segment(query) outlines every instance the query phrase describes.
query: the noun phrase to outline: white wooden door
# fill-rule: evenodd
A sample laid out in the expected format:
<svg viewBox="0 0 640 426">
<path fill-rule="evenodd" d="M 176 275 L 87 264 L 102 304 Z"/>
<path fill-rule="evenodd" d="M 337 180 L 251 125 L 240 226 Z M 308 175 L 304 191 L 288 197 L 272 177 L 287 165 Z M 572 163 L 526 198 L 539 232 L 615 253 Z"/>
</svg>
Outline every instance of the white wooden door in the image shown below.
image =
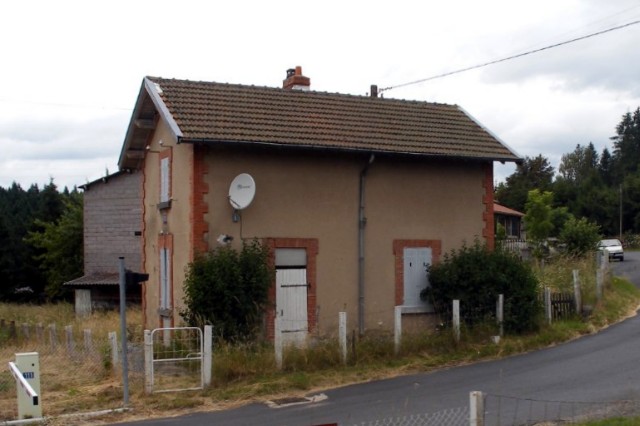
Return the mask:
<svg viewBox="0 0 640 426">
<path fill-rule="evenodd" d="M 280 330 L 284 345 L 293 344 L 297 346 L 304 346 L 308 332 L 307 297 L 307 290 L 308 286 L 306 272 L 306 268 L 298 268 L 294 269 L 276 269 L 276 284 L 277 288 L 276 299 L 276 313 L 279 317 Z"/>
<path fill-rule="evenodd" d="M 432 262 L 432 248 L 405 248 L 403 253 L 404 261 L 404 297 L 403 306 L 427 307 L 428 304 L 421 300 L 420 296 L 420 292 L 428 286 L 427 268 Z"/>
</svg>

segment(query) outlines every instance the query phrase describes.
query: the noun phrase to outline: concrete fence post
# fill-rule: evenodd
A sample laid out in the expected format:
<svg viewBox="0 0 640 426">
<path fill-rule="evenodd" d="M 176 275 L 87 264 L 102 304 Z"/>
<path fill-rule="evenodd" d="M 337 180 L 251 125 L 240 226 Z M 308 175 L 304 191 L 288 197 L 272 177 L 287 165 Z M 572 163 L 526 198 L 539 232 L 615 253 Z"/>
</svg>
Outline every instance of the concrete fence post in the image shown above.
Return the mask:
<svg viewBox="0 0 640 426">
<path fill-rule="evenodd" d="M 548 323 L 549 324 L 553 323 L 552 322 L 552 315 L 551 294 L 551 289 L 548 287 L 544 287 L 544 296 L 545 312 L 545 316 Z"/>
<path fill-rule="evenodd" d="M 94 349 L 92 339 L 92 333 L 91 329 L 84 329 L 83 332 L 83 336 L 84 348 L 85 352 L 94 352 Z"/>
<path fill-rule="evenodd" d="M 484 426 L 484 401 L 482 392 L 478 391 L 471 391 L 470 394 L 469 426 Z"/>
<path fill-rule="evenodd" d="M 279 370 L 281 370 L 283 366 L 283 343 L 281 327 L 281 321 L 280 316 L 276 313 L 275 320 L 274 318 L 275 325 L 274 344 L 276 365 Z"/>
<path fill-rule="evenodd" d="M 144 330 L 144 360 L 145 382 L 145 393 L 149 395 L 149 394 L 153 393 L 153 386 L 154 382 L 153 371 L 153 339 L 152 334 L 150 330 Z"/>
<path fill-rule="evenodd" d="M 457 343 L 460 339 L 460 301 L 458 300 L 453 300 L 453 313 L 452 318 L 454 336 Z"/>
<path fill-rule="evenodd" d="M 119 362 L 118 344 L 117 340 L 117 336 L 116 332 L 109 332 L 108 334 L 108 338 L 111 350 L 111 358 L 113 367 L 116 368 Z"/>
<path fill-rule="evenodd" d="M 347 363 L 347 314 L 346 312 L 339 312 L 339 343 L 341 355 L 342 363 L 345 364 Z"/>
<path fill-rule="evenodd" d="M 57 334 L 56 325 L 57 324 L 53 323 L 49 325 L 49 333 L 51 349 L 56 351 L 58 344 L 58 339 Z"/>
<path fill-rule="evenodd" d="M 573 275 L 573 286 L 574 290 L 575 308 L 577 314 L 581 314 L 582 310 L 581 289 L 581 284 L 579 276 L 579 270 L 575 269 L 572 271 Z"/>
<path fill-rule="evenodd" d="M 203 354 L 203 386 L 208 388 L 211 384 L 212 374 L 212 325 L 205 325 L 204 329 Z"/>
<path fill-rule="evenodd" d="M 395 306 L 394 311 L 394 351 L 396 355 L 400 352 L 402 337 L 402 306 Z"/>
<path fill-rule="evenodd" d="M 67 352 L 71 354 L 72 353 L 74 352 L 75 347 L 75 343 L 73 337 L 73 329 L 71 325 L 68 325 L 64 327 L 65 333 L 65 337 Z"/>
<path fill-rule="evenodd" d="M 504 332 L 504 295 L 499 293 L 498 297 L 496 311 L 496 317 L 499 328 L 499 336 L 503 338 Z"/>
</svg>

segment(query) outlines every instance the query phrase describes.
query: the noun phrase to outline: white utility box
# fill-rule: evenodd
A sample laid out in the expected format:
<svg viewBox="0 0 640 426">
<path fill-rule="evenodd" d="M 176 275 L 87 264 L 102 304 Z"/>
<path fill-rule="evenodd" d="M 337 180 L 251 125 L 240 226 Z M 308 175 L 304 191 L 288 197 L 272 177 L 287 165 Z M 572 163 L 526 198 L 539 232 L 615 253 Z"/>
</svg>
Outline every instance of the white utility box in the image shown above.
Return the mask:
<svg viewBox="0 0 640 426">
<path fill-rule="evenodd" d="M 18 400 L 18 409 L 19 419 L 42 418 L 41 392 L 40 387 L 40 376 L 39 355 L 36 351 L 26 353 L 15 353 L 16 360 L 15 364 L 23 380 L 16 376 L 16 381 Z M 24 381 L 28 383 L 35 395 L 24 385 Z"/>
</svg>

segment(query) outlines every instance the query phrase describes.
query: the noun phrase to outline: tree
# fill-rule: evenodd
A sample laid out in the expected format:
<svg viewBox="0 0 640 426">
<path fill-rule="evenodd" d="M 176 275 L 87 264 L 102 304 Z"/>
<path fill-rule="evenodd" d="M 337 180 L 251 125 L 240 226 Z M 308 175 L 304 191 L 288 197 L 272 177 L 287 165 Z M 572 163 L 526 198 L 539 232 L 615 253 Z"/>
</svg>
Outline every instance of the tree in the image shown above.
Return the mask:
<svg viewBox="0 0 640 426">
<path fill-rule="evenodd" d="M 612 137 L 614 148 L 613 152 L 615 185 L 621 183 L 625 177 L 638 171 L 640 162 L 640 108 L 638 108 L 632 113 L 629 112 L 622 116 L 621 122 L 616 126 L 616 136 Z"/>
<path fill-rule="evenodd" d="M 579 185 L 588 179 L 598 175 L 599 157 L 592 142 L 588 144 L 585 148 L 578 144 L 573 152 L 562 156 L 562 159 L 558 170 L 561 177 L 574 184 Z"/>
<path fill-rule="evenodd" d="M 554 226 L 552 220 L 552 213 L 553 193 L 548 191 L 543 192 L 536 189 L 529 192 L 526 204 L 526 213 L 524 217 L 528 236 L 535 244 L 539 246 L 550 236 Z"/>
<path fill-rule="evenodd" d="M 45 290 L 48 297 L 52 299 L 59 299 L 67 295 L 62 285 L 65 282 L 82 275 L 83 269 L 83 207 L 82 194 L 73 191 L 62 203 L 63 210 L 59 219 L 48 223 L 41 219 L 36 219 L 35 223 L 39 229 L 28 233 L 26 241 L 42 252 L 34 257 L 38 262 L 46 277 L 47 283 Z"/>
<path fill-rule="evenodd" d="M 540 155 L 534 158 L 526 157 L 521 164 L 518 165 L 516 171 L 506 179 L 506 183 L 498 186 L 496 189 L 495 197 L 497 201 L 506 206 L 519 211 L 523 211 L 527 200 L 528 192 L 534 189 L 538 189 L 542 191 L 547 191 L 552 189 L 554 170 L 547 158 Z"/>
</svg>

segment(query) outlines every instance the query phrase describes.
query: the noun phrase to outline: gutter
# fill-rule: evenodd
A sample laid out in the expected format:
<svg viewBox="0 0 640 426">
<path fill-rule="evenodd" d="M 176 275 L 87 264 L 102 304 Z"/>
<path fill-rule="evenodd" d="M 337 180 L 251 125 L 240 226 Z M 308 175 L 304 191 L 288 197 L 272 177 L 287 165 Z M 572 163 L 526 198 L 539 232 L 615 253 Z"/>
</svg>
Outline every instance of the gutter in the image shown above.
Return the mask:
<svg viewBox="0 0 640 426">
<path fill-rule="evenodd" d="M 365 229 L 366 224 L 365 209 L 365 192 L 366 176 L 370 167 L 375 159 L 375 155 L 371 153 L 368 162 L 361 171 L 359 177 L 359 189 L 358 238 L 359 242 L 358 249 L 358 327 L 360 336 L 364 335 L 364 317 L 365 299 L 364 295 L 365 285 L 364 277 L 365 271 Z"/>
</svg>

